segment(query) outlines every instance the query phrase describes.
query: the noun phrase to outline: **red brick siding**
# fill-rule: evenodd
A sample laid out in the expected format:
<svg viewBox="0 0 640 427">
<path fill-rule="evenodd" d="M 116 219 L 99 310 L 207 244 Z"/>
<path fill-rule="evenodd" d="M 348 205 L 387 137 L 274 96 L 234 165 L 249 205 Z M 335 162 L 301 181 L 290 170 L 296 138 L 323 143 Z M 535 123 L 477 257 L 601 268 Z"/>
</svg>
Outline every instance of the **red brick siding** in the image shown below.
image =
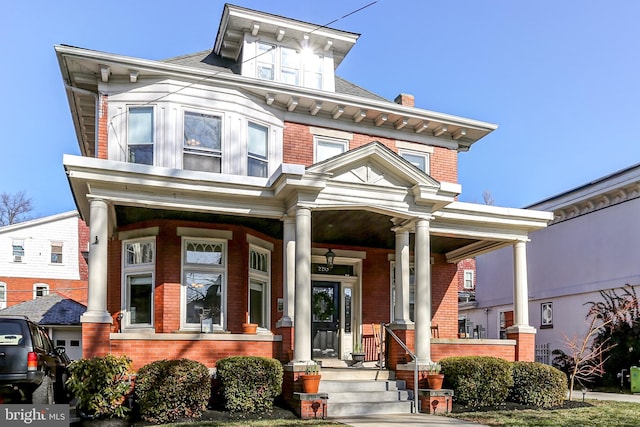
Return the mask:
<svg viewBox="0 0 640 427">
<path fill-rule="evenodd" d="M 522 361 L 528 361 L 530 362 L 535 361 L 535 333 L 507 333 L 507 339 L 517 340 L 517 343 L 515 351 L 515 360 Z"/>
<path fill-rule="evenodd" d="M 133 359 L 133 369 L 138 369 L 146 364 L 157 360 L 186 358 L 199 361 L 209 368 L 215 367 L 217 359 L 238 355 L 249 355 L 273 358 L 277 353 L 278 342 L 252 341 L 220 341 L 176 340 L 123 340 L 113 339 L 111 343 L 111 353 L 117 355 L 126 355 Z M 108 348 L 108 339 L 107 344 L 100 347 L 103 351 Z M 87 324 L 83 324 L 83 339 L 84 337 L 84 329 Z"/>
<path fill-rule="evenodd" d="M 310 132 L 308 125 L 300 124 L 286 121 L 283 134 L 284 146 L 283 160 L 285 163 L 300 164 L 308 166 L 313 165 L 313 136 Z M 434 147 L 434 151 L 430 161 L 430 175 L 437 180 L 442 181 L 457 183 L 457 151 L 439 147 Z M 370 134 L 353 133 L 353 138 L 350 142 L 349 147 L 350 151 L 373 141 L 378 141 L 392 150 L 397 153 L 396 140 L 382 137 Z"/>
<path fill-rule="evenodd" d="M 108 95 L 101 95 L 100 99 L 101 99 L 98 128 L 98 152 L 96 153 L 96 157 L 102 159 L 108 159 Z"/>
<path fill-rule="evenodd" d="M 457 159 L 458 155 L 457 151 L 439 147 L 434 147 L 434 152 L 431 157 L 430 164 L 431 167 L 430 172 L 430 176 L 439 181 L 443 181 L 457 184 L 458 180 L 457 170 L 458 166 Z"/>
<path fill-rule="evenodd" d="M 78 248 L 79 278 L 84 281 L 88 281 L 88 263 L 83 255 L 83 252 L 87 252 L 89 249 L 90 229 L 82 219 L 78 218 Z M 86 305 L 86 294 L 83 299 Z"/>
<path fill-rule="evenodd" d="M 436 254 L 431 254 L 435 261 L 432 267 L 432 325 L 438 325 L 439 338 L 457 338 L 458 328 L 457 329 L 458 313 L 457 276 L 457 269 L 455 264 L 447 263 L 444 255 Z"/>
<path fill-rule="evenodd" d="M 50 293 L 56 292 L 65 297 L 69 298 L 86 305 L 87 303 L 87 280 L 81 280 L 57 279 L 41 278 L 0 277 L 0 282 L 7 283 L 7 307 L 9 307 L 33 299 L 33 284 L 40 283 L 48 284 Z"/>
<path fill-rule="evenodd" d="M 472 289 L 468 289 L 464 288 L 464 270 L 473 270 L 475 273 L 476 267 L 476 263 L 474 258 L 470 258 L 459 262 L 458 265 L 458 291 L 464 292 L 475 291 L 475 284 L 476 278 L 474 273 L 474 281 Z"/>
</svg>

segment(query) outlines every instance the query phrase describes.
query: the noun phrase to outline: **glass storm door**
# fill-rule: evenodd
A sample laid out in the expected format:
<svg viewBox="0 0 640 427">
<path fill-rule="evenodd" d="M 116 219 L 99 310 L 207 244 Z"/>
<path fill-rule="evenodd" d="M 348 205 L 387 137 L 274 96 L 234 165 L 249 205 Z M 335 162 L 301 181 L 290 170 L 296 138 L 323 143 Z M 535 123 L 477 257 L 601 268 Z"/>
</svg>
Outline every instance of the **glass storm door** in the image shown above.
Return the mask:
<svg viewBox="0 0 640 427">
<path fill-rule="evenodd" d="M 340 283 L 332 282 L 312 282 L 312 358 L 337 358 L 339 354 L 340 296 Z"/>
</svg>

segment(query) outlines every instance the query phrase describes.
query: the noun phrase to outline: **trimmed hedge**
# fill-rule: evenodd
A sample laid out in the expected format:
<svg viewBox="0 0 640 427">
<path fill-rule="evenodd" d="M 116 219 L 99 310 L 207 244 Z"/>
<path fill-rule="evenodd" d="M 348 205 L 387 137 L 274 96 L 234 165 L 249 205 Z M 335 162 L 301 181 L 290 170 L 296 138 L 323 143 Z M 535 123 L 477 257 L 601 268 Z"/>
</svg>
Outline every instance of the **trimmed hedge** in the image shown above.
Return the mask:
<svg viewBox="0 0 640 427">
<path fill-rule="evenodd" d="M 514 384 L 509 394 L 508 399 L 513 402 L 544 408 L 548 408 L 562 405 L 568 391 L 566 375 L 558 369 L 541 363 L 533 362 L 522 362 L 512 362 Z"/>
<path fill-rule="evenodd" d="M 200 417 L 206 408 L 211 392 L 211 379 L 208 368 L 199 362 L 187 359 L 180 359 L 176 360 L 164 360 L 156 361 L 144 366 L 138 371 L 135 383 L 134 394 L 140 417 L 146 421 L 157 423 L 169 423 L 183 417 L 192 418 Z"/>
<path fill-rule="evenodd" d="M 454 400 L 460 404 L 472 408 L 486 407 L 499 405 L 505 402 L 513 383 L 511 363 L 499 358 L 484 356 L 466 356 L 464 357 L 452 357 L 441 360 L 442 371 L 445 375 L 445 381 L 454 391 Z"/>
<path fill-rule="evenodd" d="M 124 418 L 129 410 L 125 405 L 126 399 L 131 390 L 131 385 L 127 377 L 133 361 L 126 356 L 117 357 L 112 355 L 102 357 L 95 357 L 88 359 L 80 359 L 72 362 L 69 366 L 70 377 L 67 381 L 68 388 L 77 398 L 77 409 L 85 415 L 98 418 L 105 417 L 115 417 Z"/>
<path fill-rule="evenodd" d="M 221 382 L 225 404 L 225 409 L 232 412 L 270 412 L 273 408 L 273 403 L 276 397 L 282 393 L 283 369 L 281 363 L 275 359 L 252 356 L 234 356 L 218 360 L 216 364 L 217 368 L 217 377 Z"/>
</svg>

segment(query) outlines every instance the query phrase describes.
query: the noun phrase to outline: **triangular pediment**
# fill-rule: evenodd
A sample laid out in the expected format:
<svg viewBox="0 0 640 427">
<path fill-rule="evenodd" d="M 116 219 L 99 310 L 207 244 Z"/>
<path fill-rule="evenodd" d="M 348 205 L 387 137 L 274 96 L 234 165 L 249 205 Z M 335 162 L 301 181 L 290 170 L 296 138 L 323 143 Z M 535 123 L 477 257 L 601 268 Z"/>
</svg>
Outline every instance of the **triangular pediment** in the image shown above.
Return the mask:
<svg viewBox="0 0 640 427">
<path fill-rule="evenodd" d="M 404 188 L 409 189 L 418 186 L 436 189 L 440 188 L 440 183 L 395 153 L 379 142 L 374 142 L 313 165 L 306 170 L 310 173 L 330 174 L 329 182 L 382 187 Z"/>
</svg>

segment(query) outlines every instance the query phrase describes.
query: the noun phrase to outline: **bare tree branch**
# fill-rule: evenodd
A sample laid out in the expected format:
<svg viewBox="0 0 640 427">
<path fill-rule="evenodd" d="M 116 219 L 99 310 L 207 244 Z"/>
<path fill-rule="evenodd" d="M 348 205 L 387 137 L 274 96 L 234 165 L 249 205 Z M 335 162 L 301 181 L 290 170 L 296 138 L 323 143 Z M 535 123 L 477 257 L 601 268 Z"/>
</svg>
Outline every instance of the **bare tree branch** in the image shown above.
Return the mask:
<svg viewBox="0 0 640 427">
<path fill-rule="evenodd" d="M 20 191 L 14 194 L 4 192 L 0 194 L 0 226 L 4 226 L 9 225 L 30 219 L 29 214 L 33 209 L 33 203 L 31 199 L 27 197 L 24 191 Z"/>
</svg>

